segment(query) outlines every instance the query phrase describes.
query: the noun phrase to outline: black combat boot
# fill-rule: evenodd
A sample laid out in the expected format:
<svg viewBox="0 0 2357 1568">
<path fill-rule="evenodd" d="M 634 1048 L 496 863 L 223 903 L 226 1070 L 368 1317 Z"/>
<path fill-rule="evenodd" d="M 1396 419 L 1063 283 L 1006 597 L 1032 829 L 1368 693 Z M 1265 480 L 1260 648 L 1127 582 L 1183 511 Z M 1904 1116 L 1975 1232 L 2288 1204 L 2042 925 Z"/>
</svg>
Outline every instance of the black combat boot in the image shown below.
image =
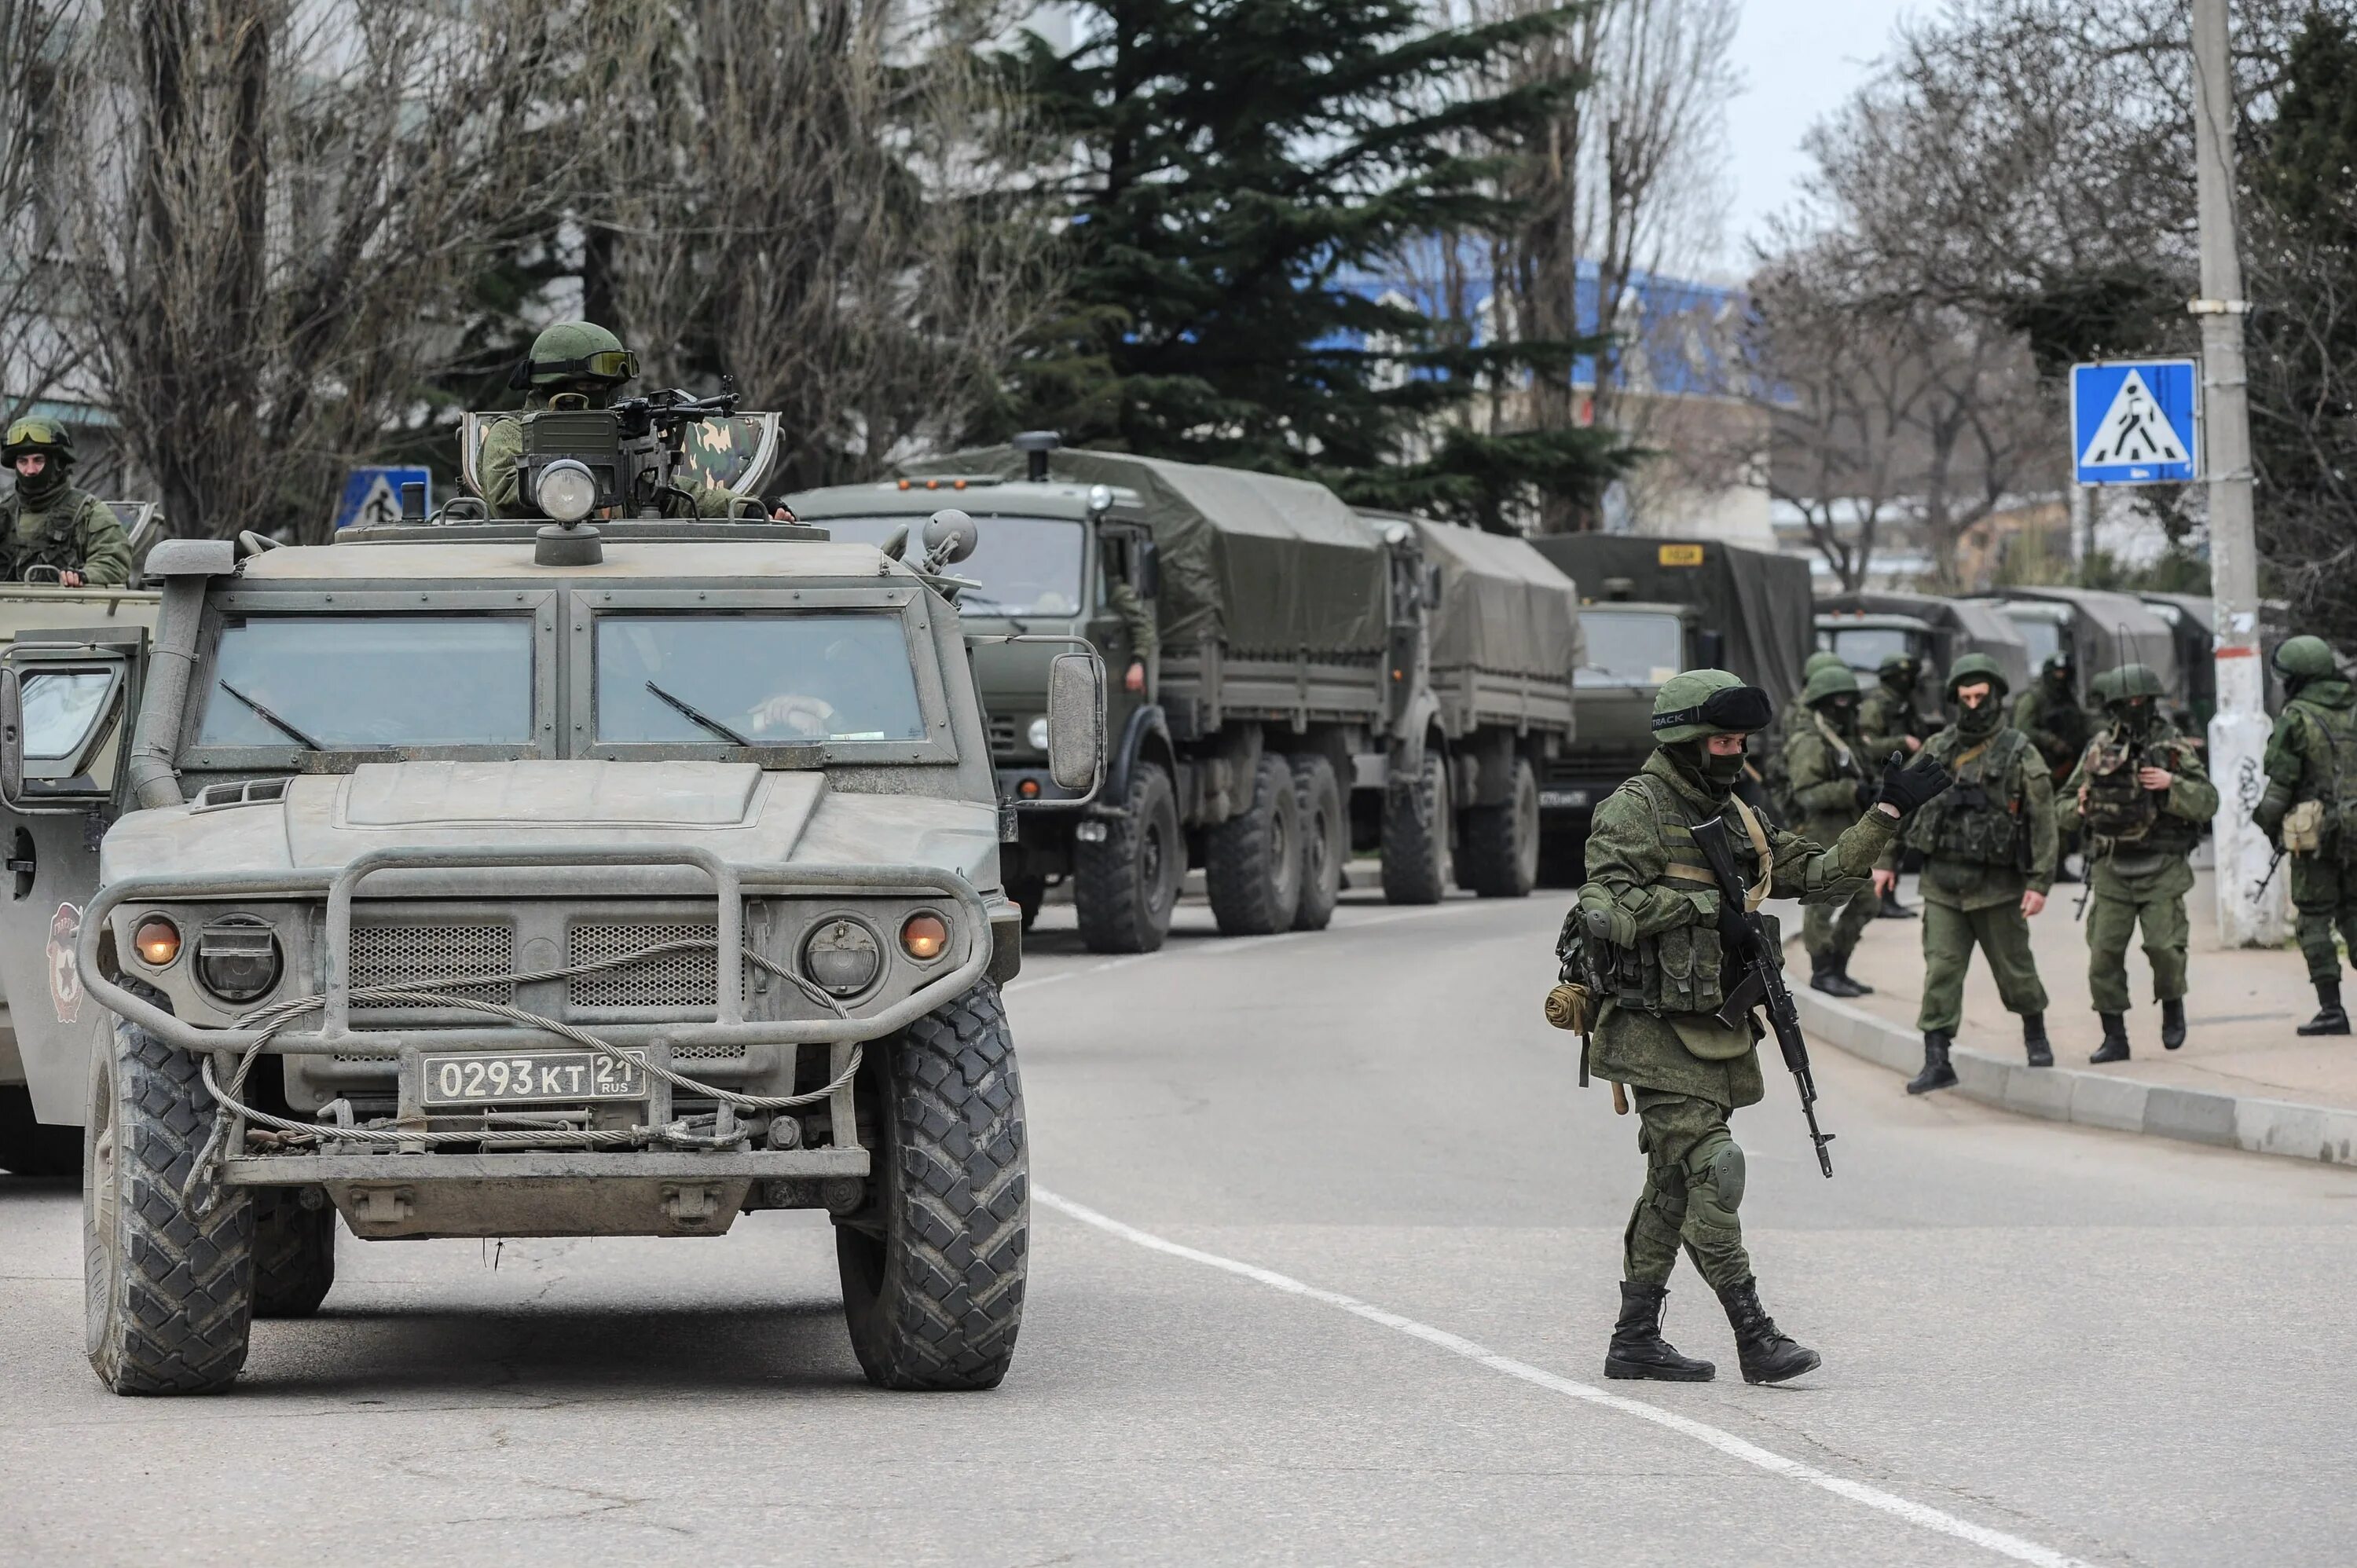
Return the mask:
<svg viewBox="0 0 2357 1568">
<path fill-rule="evenodd" d="M 1895 887 L 1884 893 L 1878 918 L 1888 918 L 1911 919 L 1919 918 L 1917 910 L 1900 902 Z"/>
<path fill-rule="evenodd" d="M 1923 1068 L 1905 1087 L 1910 1094 L 1919 1094 L 1956 1085 L 1958 1079 L 1950 1062 L 1951 1034 L 1944 1031 L 1930 1031 L 1923 1036 L 1925 1058 Z"/>
<path fill-rule="evenodd" d="M 2340 982 L 2336 980 L 2315 983 L 2320 1009 L 2309 1021 L 2298 1026 L 2296 1033 L 2303 1036 L 2346 1036 L 2352 1032 L 2350 1021 L 2341 1003 Z"/>
<path fill-rule="evenodd" d="M 1754 1279 L 1748 1278 L 1718 1292 L 1734 1333 L 1742 1375 L 1749 1384 L 1781 1382 L 1816 1369 L 1821 1364 L 1821 1357 L 1781 1333 L 1760 1302 Z"/>
<path fill-rule="evenodd" d="M 2162 1014 L 2161 1042 L 2166 1050 L 2177 1050 L 2183 1046 L 2187 1037 L 2187 1026 L 2183 999 L 2169 999 L 2160 1003 Z"/>
<path fill-rule="evenodd" d="M 2022 1023 L 2027 1063 L 2032 1067 L 2051 1067 L 2054 1060 L 2042 1013 L 2022 1015 Z"/>
<path fill-rule="evenodd" d="M 1866 990 L 1848 978 L 1840 961 L 1829 955 L 1813 956 L 1812 989 L 1835 997 L 1846 999 L 1867 993 Z"/>
<path fill-rule="evenodd" d="M 1624 1281 L 1620 1284 L 1622 1305 L 1608 1352 L 1604 1373 L 1608 1379 L 1688 1381 L 1710 1381 L 1716 1374 L 1713 1362 L 1683 1356 L 1661 1336 L 1660 1327 L 1667 1294 L 1665 1286 Z"/>
<path fill-rule="evenodd" d="M 2100 1015 L 2103 1030 L 2103 1041 L 2098 1050 L 2089 1057 L 2090 1063 L 2102 1064 L 2130 1059 L 2130 1044 L 2126 1028 L 2125 1015 L 2117 1013 L 2104 1013 Z"/>
<path fill-rule="evenodd" d="M 1874 988 L 1858 981 L 1847 972 L 1847 961 L 1846 958 L 1837 962 L 1835 970 L 1835 977 L 1843 983 L 1850 987 L 1854 995 L 1867 995 L 1874 993 Z"/>
</svg>

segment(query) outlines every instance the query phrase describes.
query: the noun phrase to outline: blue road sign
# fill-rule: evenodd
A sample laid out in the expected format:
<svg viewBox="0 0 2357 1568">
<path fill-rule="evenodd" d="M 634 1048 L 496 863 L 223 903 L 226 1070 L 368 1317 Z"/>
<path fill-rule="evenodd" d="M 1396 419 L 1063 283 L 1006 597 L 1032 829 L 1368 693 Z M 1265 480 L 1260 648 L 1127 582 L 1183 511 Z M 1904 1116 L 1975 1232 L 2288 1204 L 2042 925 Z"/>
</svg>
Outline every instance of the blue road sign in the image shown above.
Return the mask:
<svg viewBox="0 0 2357 1568">
<path fill-rule="evenodd" d="M 340 529 L 359 523 L 376 525 L 397 521 L 402 513 L 401 489 L 404 485 L 423 485 L 425 510 L 431 512 L 431 470 L 422 467 L 361 467 L 350 470 L 335 515 L 335 528 Z"/>
<path fill-rule="evenodd" d="M 2073 367 L 2072 377 L 2072 424 L 2076 482 L 2083 486 L 2190 482 L 2200 472 L 2200 381 L 2198 361 L 2188 360 L 2084 363 Z"/>
</svg>

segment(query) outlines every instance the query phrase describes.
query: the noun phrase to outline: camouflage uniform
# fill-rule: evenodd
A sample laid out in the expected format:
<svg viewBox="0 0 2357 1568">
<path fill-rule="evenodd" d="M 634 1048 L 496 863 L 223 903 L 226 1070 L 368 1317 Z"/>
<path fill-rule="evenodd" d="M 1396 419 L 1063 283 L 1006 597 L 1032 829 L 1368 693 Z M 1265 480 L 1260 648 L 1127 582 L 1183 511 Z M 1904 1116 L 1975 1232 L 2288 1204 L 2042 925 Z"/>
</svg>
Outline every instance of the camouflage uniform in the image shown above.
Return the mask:
<svg viewBox="0 0 2357 1568">
<path fill-rule="evenodd" d="M 1915 692 L 1920 674 L 1920 661 L 1911 654 L 1895 653 L 1880 660 L 1876 686 L 1863 693 L 1857 712 L 1857 726 L 1867 757 L 1878 764 L 1892 751 L 1908 752 L 1907 739 L 1921 740 L 1926 728 L 1915 703 Z"/>
<path fill-rule="evenodd" d="M 2190 928 L 2184 900 L 2196 880 L 2189 861 L 2205 822 L 2216 813 L 2220 800 L 2193 741 L 2180 735 L 2157 707 L 2163 690 L 2156 671 L 2132 663 L 2101 676 L 2096 684 L 2111 719 L 2081 756 L 2056 802 L 2058 827 L 2073 828 L 2087 821 L 2089 896 L 2093 906 L 2087 923 L 2091 997 L 2104 1025 L 2104 1044 L 2090 1059 L 2099 1063 L 2126 1059 L 2130 1054 L 2124 1016 L 2131 1005 L 2126 966 L 2126 947 L 2140 924 L 2162 1018 L 2162 1043 L 2169 1050 L 2182 1046 Z M 2173 777 L 2166 791 L 2144 790 L 2136 777 L 2144 766 L 2158 767 Z M 2104 830 L 2106 818 L 2125 819 L 2134 824 L 2115 833 Z"/>
<path fill-rule="evenodd" d="M 1926 856 L 1921 883 L 1926 972 L 1918 1024 L 1925 1037 L 1926 1067 L 1908 1087 L 1914 1093 L 1955 1082 L 1947 1057 L 1962 1015 L 1963 987 L 1975 945 L 1986 955 L 2006 1007 L 2022 1017 L 2028 1060 L 2036 1067 L 2052 1063 L 2042 1018 L 2049 1000 L 2036 970 L 2021 901 L 2025 892 L 2048 893 L 2053 880 L 2058 843 L 2050 771 L 2035 746 L 2018 729 L 2007 727 L 2001 704 L 2006 682 L 1996 663 L 1983 654 L 1959 659 L 1948 678 L 1947 695 L 1953 703 L 1958 687 L 1986 682 L 1993 690 L 1979 710 L 1959 708 L 1958 721 L 1927 740 L 1922 752 L 1957 774 L 1957 787 L 1910 822 L 1906 842 Z"/>
<path fill-rule="evenodd" d="M 80 573 L 87 585 L 113 587 L 128 584 L 132 564 L 128 542 L 119 520 L 109 506 L 69 482 L 73 456 L 70 435 L 64 425 L 40 419 L 25 419 L 10 426 L 0 447 L 0 458 L 12 466 L 20 455 L 40 454 L 47 463 L 39 476 L 15 475 L 15 490 L 0 500 L 0 580 L 19 581 L 29 567 L 46 566 Z"/>
<path fill-rule="evenodd" d="M 2264 766 L 2268 783 L 2253 817 L 2257 825 L 2281 848 L 2288 817 L 2312 801 L 2319 820 L 2319 848 L 2290 854 L 2290 891 L 2298 919 L 2298 937 L 2319 999 L 2319 1014 L 2297 1031 L 2302 1035 L 2348 1034 L 2351 1028 L 2341 993 L 2341 958 L 2334 942 L 2335 929 L 2357 954 L 2357 834 L 2349 830 L 2357 823 L 2357 694 L 2340 674 L 2330 649 L 2319 638 L 2305 636 L 2287 639 L 2272 661 L 2291 693 L 2265 750 Z"/>
<path fill-rule="evenodd" d="M 1783 753 L 1787 796 L 1798 813 L 1800 831 L 1819 844 L 1834 843 L 1874 797 L 1857 733 L 1857 682 L 1847 667 L 1835 667 L 1812 677 L 1803 693 L 1806 705 L 1803 724 L 1786 734 Z M 1849 998 L 1872 993 L 1848 974 L 1847 964 L 1862 935 L 1879 909 L 1880 898 L 1870 881 L 1842 901 L 1810 903 L 1803 915 L 1803 942 L 1813 961 L 1812 988 L 1829 994 Z"/>
<path fill-rule="evenodd" d="M 1131 662 L 1144 666 L 1146 695 L 1150 701 L 1157 686 L 1158 643 L 1158 629 L 1153 607 L 1146 604 L 1129 582 L 1115 577 L 1107 588 L 1106 603 L 1122 623 L 1126 637 L 1128 658 L 1119 662 L 1124 672 Z"/>
<path fill-rule="evenodd" d="M 2095 721 L 2076 698 L 2069 654 L 2050 654 L 2041 664 L 2040 677 L 2015 701 L 2012 717 L 2014 726 L 2028 735 L 2049 767 L 2052 785 L 2059 789 L 2097 726 Z M 2075 833 L 2065 833 L 2058 843 L 2057 880 L 2076 881 L 2068 869 L 2069 857 L 2080 848 Z"/>
<path fill-rule="evenodd" d="M 530 355 L 518 367 L 510 385 L 516 390 L 530 388 L 520 413 L 495 418 L 485 430 L 477 456 L 478 489 L 494 519 L 542 516 L 536 500 L 523 493 L 524 416 L 550 409 L 555 398 L 579 399 L 578 407 L 609 407 L 616 389 L 636 373 L 636 362 L 608 330 L 587 322 L 566 322 L 548 328 L 536 337 Z M 727 517 L 735 497 L 724 488 L 706 485 L 698 489 L 692 501 L 676 494 L 663 496 L 662 508 L 666 517 Z M 587 369 L 593 360 L 602 365 L 608 360 L 627 360 L 628 374 Z"/>
</svg>

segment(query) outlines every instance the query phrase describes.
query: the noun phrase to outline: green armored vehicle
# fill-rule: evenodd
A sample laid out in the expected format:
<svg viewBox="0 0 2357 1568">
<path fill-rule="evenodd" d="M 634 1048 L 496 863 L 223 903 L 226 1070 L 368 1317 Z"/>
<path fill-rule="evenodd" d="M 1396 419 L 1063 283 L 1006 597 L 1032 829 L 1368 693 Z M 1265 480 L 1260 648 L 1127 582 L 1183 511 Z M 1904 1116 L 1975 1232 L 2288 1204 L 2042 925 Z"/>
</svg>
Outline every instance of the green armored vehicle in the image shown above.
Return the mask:
<svg viewBox="0 0 2357 1568">
<path fill-rule="evenodd" d="M 1070 880 L 1082 938 L 1096 951 L 1148 951 L 1163 942 L 1187 868 L 1200 865 L 1220 930 L 1250 935 L 1327 925 L 1351 852 L 1381 850 L 1386 895 L 1402 903 L 1437 900 L 1451 883 L 1491 896 L 1522 896 L 1535 876 L 1538 776 L 1571 733 L 1568 667 L 1576 636 L 1576 589 L 1524 545 L 1402 517 L 1356 514 L 1321 485 L 1235 470 L 1058 447 L 1052 434 L 1032 433 L 1014 445 L 909 464 L 899 479 L 790 496 L 795 515 L 836 533 L 884 542 L 947 499 L 986 521 L 961 609 L 976 629 L 1082 637 L 1103 652 L 1109 671 L 1109 777 L 1099 800 L 1081 803 L 1042 774 L 1043 655 L 1023 643 L 980 643 L 976 660 L 1005 800 L 1050 807 L 1022 818 L 1006 854 L 1009 886 L 1032 912 L 1050 884 Z"/>
<path fill-rule="evenodd" d="M 117 1391 L 194 1391 L 231 1382 L 246 1355 L 250 1319 L 310 1313 L 331 1288 L 337 1224 L 368 1240 L 443 1236 L 717 1235 L 752 1210 L 813 1208 L 831 1216 L 853 1348 L 871 1381 L 903 1390 L 987 1388 L 1006 1371 L 1020 1316 L 1028 1209 L 1023 1099 L 998 989 L 1020 963 L 1020 918 L 1000 875 L 1001 810 L 950 569 L 975 542 L 972 521 L 944 511 L 901 560 L 807 527 L 751 521 L 482 521 L 479 506 L 295 549 L 176 540 L 150 558 L 162 599 L 150 652 L 93 637 L 12 649 L 0 667 L 0 795 L 25 860 L 0 949 L 52 954 L 55 1006 L 16 1023 L 38 1104 L 77 1101 L 85 1126 L 89 1348 L 101 1380 Z M 1103 770 L 1102 665 L 1066 645 L 1047 670 L 1045 768 L 1059 788 L 1084 799 Z M 539 492 L 555 516 L 610 499 L 566 469 Z"/>
</svg>

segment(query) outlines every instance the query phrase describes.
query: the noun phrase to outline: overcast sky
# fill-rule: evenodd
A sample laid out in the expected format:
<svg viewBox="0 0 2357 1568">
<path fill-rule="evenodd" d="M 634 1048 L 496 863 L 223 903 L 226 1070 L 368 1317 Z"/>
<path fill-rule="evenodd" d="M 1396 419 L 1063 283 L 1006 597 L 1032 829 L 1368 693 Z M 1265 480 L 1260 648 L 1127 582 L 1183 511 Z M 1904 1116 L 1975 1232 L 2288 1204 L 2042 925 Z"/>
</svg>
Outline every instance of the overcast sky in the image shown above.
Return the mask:
<svg viewBox="0 0 2357 1568">
<path fill-rule="evenodd" d="M 1745 0 L 1737 52 L 1747 87 L 1728 108 L 1728 144 L 1732 156 L 1734 202 L 1728 223 L 1727 269 L 1738 274 L 1749 269 L 1746 242 L 1770 216 L 1794 200 L 1808 163 L 1799 144 L 1813 122 L 1833 110 L 1867 76 L 1874 62 L 1886 49 L 1895 21 L 1926 8 L 1926 0 Z"/>
</svg>

